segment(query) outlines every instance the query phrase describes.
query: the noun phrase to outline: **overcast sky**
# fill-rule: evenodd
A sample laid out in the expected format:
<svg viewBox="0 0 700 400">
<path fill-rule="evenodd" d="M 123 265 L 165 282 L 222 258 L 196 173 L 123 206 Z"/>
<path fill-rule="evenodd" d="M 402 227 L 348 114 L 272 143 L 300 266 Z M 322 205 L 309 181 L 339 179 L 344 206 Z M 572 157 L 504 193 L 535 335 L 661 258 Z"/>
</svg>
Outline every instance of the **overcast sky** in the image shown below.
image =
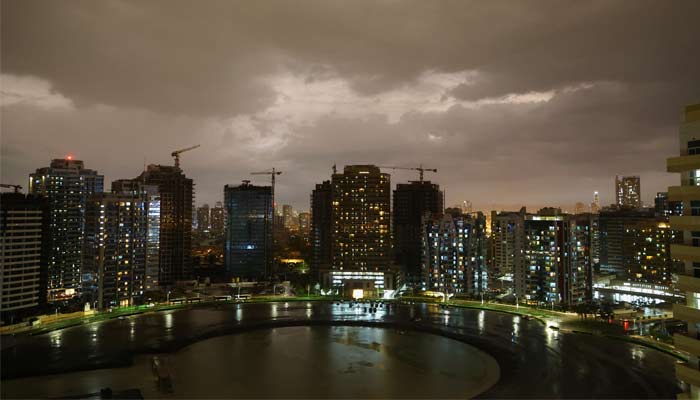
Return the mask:
<svg viewBox="0 0 700 400">
<path fill-rule="evenodd" d="M 679 182 L 679 177 L 665 172 L 665 158 L 678 154 L 678 129 L 682 105 L 700 100 L 700 1 L 465 1 L 61 1 L 2 0 L 2 82 L 1 181 L 26 185 L 29 172 L 69 153 L 105 175 L 106 181 L 137 176 L 146 163 L 172 164 L 171 151 L 198 143 L 202 147 L 182 155 L 182 168 L 195 181 L 197 204 L 222 200 L 223 185 L 249 179 L 260 184 L 269 182 L 263 177 L 250 177 L 249 172 L 275 167 L 283 171 L 276 188 L 277 201 L 308 210 L 312 185 L 330 177 L 333 163 L 436 167 L 439 173 L 426 175 L 445 189 L 448 205 L 466 199 L 482 210 L 549 205 L 569 207 L 576 201 L 590 202 L 596 189 L 605 205 L 613 201 L 614 174 L 641 175 L 643 200 L 650 204 L 653 194 Z M 411 171 L 392 171 L 392 183 L 418 179 Z"/>
</svg>

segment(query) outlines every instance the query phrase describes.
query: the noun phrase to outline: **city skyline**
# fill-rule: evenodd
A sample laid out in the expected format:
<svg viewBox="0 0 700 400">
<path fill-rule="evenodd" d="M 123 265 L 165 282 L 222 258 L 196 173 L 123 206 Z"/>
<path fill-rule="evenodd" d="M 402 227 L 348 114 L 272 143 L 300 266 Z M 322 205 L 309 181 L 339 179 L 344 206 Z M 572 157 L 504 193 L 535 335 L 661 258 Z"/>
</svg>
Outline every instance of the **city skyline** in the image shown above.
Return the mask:
<svg viewBox="0 0 700 400">
<path fill-rule="evenodd" d="M 651 204 L 655 194 L 675 183 L 676 177 L 663 171 L 666 157 L 678 151 L 677 124 L 682 105 L 695 102 L 700 85 L 694 71 L 700 70 L 700 29 L 693 17 L 700 12 L 698 2 L 674 2 L 674 8 L 659 2 L 599 2 L 591 5 L 540 2 L 511 4 L 399 2 L 374 3 L 306 2 L 297 5 L 208 2 L 195 6 L 170 2 L 77 2 L 67 5 L 54 2 L 3 2 L 2 25 L 2 182 L 25 185 L 29 171 L 71 153 L 112 180 L 141 173 L 143 163 L 172 165 L 171 151 L 199 143 L 202 147 L 182 155 L 182 169 L 197 182 L 197 202 L 212 204 L 223 199 L 223 186 L 252 178 L 248 173 L 275 167 L 284 172 L 277 182 L 278 203 L 308 210 L 308 195 L 314 184 L 328 175 L 332 165 L 371 164 L 438 168 L 439 174 L 427 177 L 446 190 L 446 206 L 468 199 L 481 210 L 588 204 L 594 190 L 600 191 L 602 205 L 614 202 L 614 175 L 641 175 L 643 202 Z M 408 171 L 388 171 L 394 184 L 418 179 Z M 497 15 L 503 29 L 494 29 L 490 20 Z"/>
</svg>

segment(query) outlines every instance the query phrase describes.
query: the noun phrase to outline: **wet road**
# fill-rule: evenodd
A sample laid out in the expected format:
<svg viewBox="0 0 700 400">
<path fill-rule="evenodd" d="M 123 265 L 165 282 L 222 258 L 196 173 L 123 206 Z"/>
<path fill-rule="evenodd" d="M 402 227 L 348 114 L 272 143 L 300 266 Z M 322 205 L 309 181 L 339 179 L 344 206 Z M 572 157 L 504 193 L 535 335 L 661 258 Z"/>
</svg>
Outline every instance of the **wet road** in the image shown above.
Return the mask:
<svg viewBox="0 0 700 400">
<path fill-rule="evenodd" d="M 347 304 L 309 302 L 229 305 L 145 314 L 74 327 L 37 336 L 18 336 L 16 345 L 2 352 L 2 377 L 8 378 L 130 364 L 134 353 L 156 353 L 176 350 L 201 339 L 263 327 L 312 324 L 320 325 L 336 323 L 411 329 L 443 334 L 475 346 L 494 357 L 501 367 L 501 380 L 481 397 L 499 397 L 638 398 L 642 397 L 671 398 L 680 391 L 674 372 L 675 359 L 668 355 L 642 346 L 591 335 L 558 332 L 539 323 L 510 314 L 459 308 L 442 309 L 433 304 L 395 305 L 369 313 L 362 307 L 351 307 Z"/>
</svg>

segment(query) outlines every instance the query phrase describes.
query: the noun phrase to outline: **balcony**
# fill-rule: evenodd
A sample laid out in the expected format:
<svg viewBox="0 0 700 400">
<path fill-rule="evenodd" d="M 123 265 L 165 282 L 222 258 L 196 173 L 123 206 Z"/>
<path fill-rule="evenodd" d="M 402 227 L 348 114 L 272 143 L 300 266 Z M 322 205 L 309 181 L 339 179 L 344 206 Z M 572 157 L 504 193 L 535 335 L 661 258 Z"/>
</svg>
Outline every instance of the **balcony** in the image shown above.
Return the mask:
<svg viewBox="0 0 700 400">
<path fill-rule="evenodd" d="M 686 292 L 691 292 L 700 293 L 700 278 L 695 277 L 687 275 L 679 275 L 677 285 L 676 283 L 676 288 L 681 291 Z"/>
<path fill-rule="evenodd" d="M 674 157 L 667 159 L 667 171 L 679 173 L 696 169 L 700 169 L 700 154 L 696 155 L 688 155 L 684 156 Z"/>
<path fill-rule="evenodd" d="M 689 323 L 695 323 L 700 322 L 700 310 L 680 304 L 673 304 L 673 317 L 680 320 L 685 321 Z"/>
<path fill-rule="evenodd" d="M 693 368 L 692 366 L 687 363 L 676 363 L 676 377 L 680 380 L 688 384 L 695 386 L 700 386 L 700 369 Z"/>
<path fill-rule="evenodd" d="M 671 216 L 669 221 L 672 229 L 679 230 L 688 230 L 693 231 L 700 230 L 700 216 L 687 216 Z"/>
<path fill-rule="evenodd" d="M 700 340 L 698 340 L 682 334 L 674 334 L 673 337 L 674 341 L 674 345 L 677 350 L 683 351 L 693 355 L 700 355 Z"/>
<path fill-rule="evenodd" d="M 671 244 L 670 248 L 671 252 L 671 256 L 676 259 L 700 262 L 700 247 L 696 247 L 688 245 L 678 244 Z M 683 229 L 681 228 L 677 228 L 672 221 L 671 226 L 675 229 Z M 680 218 L 685 218 L 684 216 Z"/>
<path fill-rule="evenodd" d="M 689 185 L 687 186 L 672 186 L 668 188 L 668 195 L 669 201 L 683 201 L 700 200 L 700 186 L 694 185 Z"/>
</svg>

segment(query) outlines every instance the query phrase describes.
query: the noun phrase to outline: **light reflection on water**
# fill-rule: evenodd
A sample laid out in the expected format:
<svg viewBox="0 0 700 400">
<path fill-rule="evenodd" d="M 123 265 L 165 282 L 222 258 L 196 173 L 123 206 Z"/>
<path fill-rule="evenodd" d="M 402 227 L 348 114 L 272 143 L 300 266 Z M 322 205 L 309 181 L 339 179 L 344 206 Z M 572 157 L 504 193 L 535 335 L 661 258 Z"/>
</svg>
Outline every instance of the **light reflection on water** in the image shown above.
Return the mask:
<svg viewBox="0 0 700 400">
<path fill-rule="evenodd" d="M 63 330 L 58 330 L 54 331 L 49 334 L 51 347 L 54 348 L 60 348 L 62 343 Z"/>
<path fill-rule="evenodd" d="M 484 334 L 485 332 L 485 312 L 486 311 L 483 310 L 479 311 L 477 319 L 478 329 L 479 334 Z"/>
<path fill-rule="evenodd" d="M 559 323 L 555 321 L 550 321 L 545 329 L 546 338 L 546 342 L 547 346 L 551 346 L 556 343 L 555 342 L 559 340 L 559 332 L 556 328 L 560 327 L 559 326 Z M 551 329 L 553 327 L 556 329 Z"/>
<path fill-rule="evenodd" d="M 520 323 L 521 319 L 520 316 L 514 316 L 513 319 L 512 341 L 512 342 L 517 343 L 519 338 L 520 330 Z"/>
</svg>

